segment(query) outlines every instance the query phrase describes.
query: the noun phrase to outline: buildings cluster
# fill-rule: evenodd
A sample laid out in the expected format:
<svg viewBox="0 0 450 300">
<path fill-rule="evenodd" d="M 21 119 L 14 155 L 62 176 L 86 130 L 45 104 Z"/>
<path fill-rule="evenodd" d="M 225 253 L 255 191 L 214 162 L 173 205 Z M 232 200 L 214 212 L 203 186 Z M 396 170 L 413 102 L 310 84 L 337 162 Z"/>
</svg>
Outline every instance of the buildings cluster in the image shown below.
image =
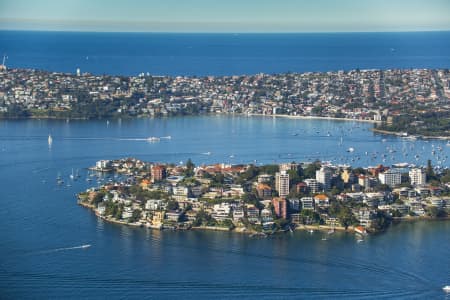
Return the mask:
<svg viewBox="0 0 450 300">
<path fill-rule="evenodd" d="M 115 161 L 98 161 L 94 170 L 112 170 L 117 174 L 121 174 L 127 178 L 119 182 L 110 182 L 99 188 L 93 188 L 79 195 L 81 201 L 92 205 L 101 216 L 152 227 L 174 226 L 181 228 L 188 228 L 192 226 L 210 226 L 265 229 L 272 229 L 283 224 L 326 224 L 333 227 L 359 225 L 369 229 L 377 229 L 381 217 L 421 216 L 426 214 L 435 216 L 448 213 L 450 207 L 449 184 L 432 185 L 428 184 L 426 170 L 418 168 L 409 169 L 409 173 L 401 172 L 395 168 L 381 166 L 353 169 L 347 166 L 335 166 L 318 162 L 310 163 L 287 163 L 266 166 L 217 164 L 211 165 L 195 166 L 190 162 L 185 165 L 151 163 L 129 158 Z"/>
<path fill-rule="evenodd" d="M 262 114 L 266 115 L 279 114 L 305 116 L 319 116 L 387 121 L 406 110 L 413 112 L 440 110 L 450 111 L 450 74 L 448 70 L 361 70 L 296 74 L 292 73 L 271 75 L 263 74 L 243 76 L 171 77 L 159 77 L 142 74 L 134 77 L 95 75 L 81 72 L 77 70 L 76 74 L 54 73 L 36 70 L 10 69 L 2 68 L 0 72 L 0 113 L 6 115 L 24 111 L 29 115 L 39 115 L 46 116 L 64 112 L 69 116 L 83 116 L 83 108 L 87 108 L 86 103 L 95 103 L 95 108 L 99 111 L 97 116 L 161 116 L 181 114 L 226 113 Z M 92 116 L 86 113 L 86 117 Z"/>
</svg>

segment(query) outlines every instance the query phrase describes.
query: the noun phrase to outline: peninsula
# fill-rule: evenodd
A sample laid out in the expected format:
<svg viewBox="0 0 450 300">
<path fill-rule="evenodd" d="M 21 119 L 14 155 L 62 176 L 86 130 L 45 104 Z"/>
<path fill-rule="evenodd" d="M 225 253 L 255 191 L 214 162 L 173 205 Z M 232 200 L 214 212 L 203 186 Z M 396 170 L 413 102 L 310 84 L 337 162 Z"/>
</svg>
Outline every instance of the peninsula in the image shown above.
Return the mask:
<svg viewBox="0 0 450 300">
<path fill-rule="evenodd" d="M 93 177 L 102 178 L 108 176 L 109 180 L 78 194 L 78 203 L 93 210 L 100 217 L 110 222 L 151 228 L 228 230 L 261 235 L 294 229 L 325 230 L 330 234 L 337 230 L 355 231 L 361 234 L 382 232 L 387 229 L 391 222 L 398 220 L 433 219 L 446 218 L 450 211 L 450 168 L 436 172 L 430 163 L 424 168 L 412 167 L 408 170 L 382 166 L 353 169 L 349 166 L 336 166 L 318 161 L 310 163 L 285 163 L 274 165 L 234 165 L 220 164 L 195 166 L 191 159 L 182 165 L 145 162 L 134 158 L 116 160 L 103 160 L 96 163 L 88 180 Z"/>
<path fill-rule="evenodd" d="M 59 73 L 28 69 L 10 69 L 0 66 L 0 118 L 36 118 L 87 119 L 141 117 L 156 117 L 207 114 L 239 114 L 252 115 L 327 118 L 374 121 L 374 130 L 382 133 L 414 136 L 450 138 L 450 73 L 448 69 L 440 70 L 413 69 L 409 70 L 359 70 L 328 72 L 242 75 L 238 76 L 177 77 L 142 74 L 130 77 L 106 75 L 94 75 L 77 70 L 77 74 Z"/>
</svg>

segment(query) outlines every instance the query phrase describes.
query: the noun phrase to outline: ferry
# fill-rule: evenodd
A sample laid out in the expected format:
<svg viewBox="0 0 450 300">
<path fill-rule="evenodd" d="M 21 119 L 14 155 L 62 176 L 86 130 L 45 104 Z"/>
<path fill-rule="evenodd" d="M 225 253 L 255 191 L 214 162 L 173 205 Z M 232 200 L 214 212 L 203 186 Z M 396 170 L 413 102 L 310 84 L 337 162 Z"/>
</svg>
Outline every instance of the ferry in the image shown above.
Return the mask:
<svg viewBox="0 0 450 300">
<path fill-rule="evenodd" d="M 409 164 L 405 162 L 406 163 L 396 163 L 392 165 L 394 168 L 406 168 L 410 165 Z"/>
<path fill-rule="evenodd" d="M 151 137 L 147 138 L 147 141 L 152 142 L 159 142 L 160 140 L 160 138 L 158 137 Z"/>
</svg>

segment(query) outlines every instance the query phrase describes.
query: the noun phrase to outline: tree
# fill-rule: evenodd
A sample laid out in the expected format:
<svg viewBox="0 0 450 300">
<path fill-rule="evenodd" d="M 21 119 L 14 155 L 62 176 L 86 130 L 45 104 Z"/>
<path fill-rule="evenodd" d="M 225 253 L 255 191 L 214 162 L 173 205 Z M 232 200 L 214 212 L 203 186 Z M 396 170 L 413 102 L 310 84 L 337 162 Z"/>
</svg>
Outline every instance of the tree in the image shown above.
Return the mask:
<svg viewBox="0 0 450 300">
<path fill-rule="evenodd" d="M 132 215 L 129 219 L 128 222 L 131 223 L 137 222 L 141 217 L 141 210 L 137 209 L 135 209 L 134 211 L 133 209 Z"/>
<path fill-rule="evenodd" d="M 186 173 L 185 175 L 189 177 L 192 177 L 194 174 L 194 170 L 195 166 L 191 159 L 189 158 L 186 163 Z"/>
<path fill-rule="evenodd" d="M 433 180 L 437 180 L 437 178 L 431 163 L 431 160 L 427 160 L 426 175 L 428 181 Z"/>
<path fill-rule="evenodd" d="M 304 168 L 303 173 L 305 178 L 315 178 L 316 174 L 316 171 L 320 169 L 321 165 L 319 161 L 316 161 L 306 166 L 306 168 Z"/>
<path fill-rule="evenodd" d="M 437 218 L 444 217 L 446 216 L 446 212 L 442 209 L 434 206 L 430 206 L 432 207 L 428 207 L 427 212 L 430 217 Z"/>
<path fill-rule="evenodd" d="M 167 209 L 170 210 L 177 210 L 179 207 L 179 203 L 177 201 L 171 200 L 169 201 L 168 201 L 167 205 Z"/>
<path fill-rule="evenodd" d="M 293 170 L 288 170 L 287 172 L 289 175 L 289 182 L 290 186 L 296 185 L 298 183 L 302 180 L 298 172 L 299 171 Z"/>
</svg>

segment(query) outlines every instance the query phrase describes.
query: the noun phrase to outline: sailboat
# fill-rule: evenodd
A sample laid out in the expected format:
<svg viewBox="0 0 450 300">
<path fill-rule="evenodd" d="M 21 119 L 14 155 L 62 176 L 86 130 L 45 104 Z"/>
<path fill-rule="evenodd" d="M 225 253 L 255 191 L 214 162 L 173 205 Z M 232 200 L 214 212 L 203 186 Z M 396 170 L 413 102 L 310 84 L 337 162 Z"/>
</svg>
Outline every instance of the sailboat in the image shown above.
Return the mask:
<svg viewBox="0 0 450 300">
<path fill-rule="evenodd" d="M 52 137 L 49 133 L 48 138 L 48 145 L 51 146 L 53 141 Z"/>
<path fill-rule="evenodd" d="M 64 184 L 64 182 L 62 178 L 60 173 L 58 173 L 56 180 L 58 185 L 60 185 Z"/>
</svg>

